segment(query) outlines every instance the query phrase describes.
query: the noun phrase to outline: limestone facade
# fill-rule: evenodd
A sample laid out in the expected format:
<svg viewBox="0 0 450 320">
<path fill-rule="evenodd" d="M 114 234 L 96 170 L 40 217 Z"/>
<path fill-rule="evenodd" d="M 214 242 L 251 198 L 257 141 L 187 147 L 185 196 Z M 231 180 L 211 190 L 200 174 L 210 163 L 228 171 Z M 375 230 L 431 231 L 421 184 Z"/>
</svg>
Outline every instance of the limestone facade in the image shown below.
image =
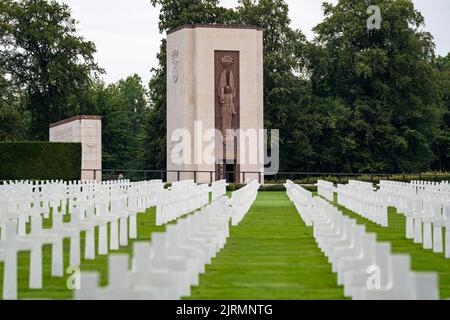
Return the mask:
<svg viewBox="0 0 450 320">
<path fill-rule="evenodd" d="M 49 131 L 50 142 L 67 142 L 82 143 L 82 171 L 81 176 L 82 180 L 94 180 L 101 181 L 102 159 L 102 126 L 101 117 L 97 116 L 78 116 L 51 124 Z"/>
<path fill-rule="evenodd" d="M 218 164 L 206 163 L 195 157 L 196 143 L 194 136 L 195 127 L 204 134 L 209 130 L 221 128 L 217 119 L 221 109 L 217 109 L 218 99 L 227 110 L 231 110 L 229 99 L 238 110 L 231 122 L 234 129 L 261 131 L 263 127 L 263 31 L 255 27 L 245 26 L 189 25 L 180 27 L 168 32 L 167 39 L 167 164 L 169 181 L 194 178 L 194 171 L 198 172 L 195 177 L 198 182 L 210 182 L 211 172 L 214 180 L 223 178 Z M 236 164 L 229 166 L 236 174 L 233 182 L 245 182 L 244 180 L 264 178 L 264 140 L 250 141 L 243 147 L 236 138 L 234 151 L 227 145 L 224 154 L 216 155 L 223 147 L 222 143 L 215 142 L 216 157 L 227 157 L 235 151 Z M 185 129 L 191 133 L 192 162 L 180 164 L 173 163 L 172 155 L 178 143 L 171 141 L 172 134 L 178 129 Z M 237 97 L 229 98 L 217 94 L 220 83 L 230 83 L 230 71 L 222 73 L 220 63 L 228 65 L 233 63 L 232 84 L 236 86 Z M 231 85 L 221 92 L 230 94 L 234 92 Z M 248 158 L 258 158 L 258 163 L 251 162 Z M 244 153 L 247 161 L 240 160 Z M 249 144 L 258 145 L 249 149 Z M 181 175 L 176 171 L 185 171 Z M 223 159 L 216 159 L 219 164 Z M 222 61 L 216 61 L 218 56 Z M 201 129 L 197 124 L 201 122 Z M 228 125 L 231 119 L 227 118 Z"/>
</svg>

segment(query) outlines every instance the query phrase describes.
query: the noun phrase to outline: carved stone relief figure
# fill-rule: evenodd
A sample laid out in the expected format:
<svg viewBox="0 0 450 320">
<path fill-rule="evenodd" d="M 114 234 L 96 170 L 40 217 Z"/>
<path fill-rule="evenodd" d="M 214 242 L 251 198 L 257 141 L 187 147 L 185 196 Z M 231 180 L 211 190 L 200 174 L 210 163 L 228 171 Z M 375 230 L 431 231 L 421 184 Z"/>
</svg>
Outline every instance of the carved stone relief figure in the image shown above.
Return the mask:
<svg viewBox="0 0 450 320">
<path fill-rule="evenodd" d="M 235 81 L 234 75 L 232 71 L 229 67 L 235 62 L 230 56 L 224 56 L 221 60 L 222 66 L 223 64 L 223 69 L 220 76 L 218 93 L 219 99 L 221 106 L 222 130 L 222 134 L 226 137 L 228 129 L 232 129 L 233 116 L 237 113 L 235 107 L 236 90 Z M 227 140 L 225 137 L 224 144 L 226 144 Z"/>
<path fill-rule="evenodd" d="M 172 73 L 173 81 L 176 83 L 178 81 L 179 77 L 179 51 L 176 47 L 172 52 Z"/>
</svg>

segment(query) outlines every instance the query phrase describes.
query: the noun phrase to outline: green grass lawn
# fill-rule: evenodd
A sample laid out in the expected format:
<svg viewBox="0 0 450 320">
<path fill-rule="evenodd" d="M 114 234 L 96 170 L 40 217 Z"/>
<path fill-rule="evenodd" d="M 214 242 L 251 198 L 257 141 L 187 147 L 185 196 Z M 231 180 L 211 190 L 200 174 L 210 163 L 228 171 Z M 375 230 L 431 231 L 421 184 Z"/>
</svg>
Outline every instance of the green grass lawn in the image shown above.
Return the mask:
<svg viewBox="0 0 450 320">
<path fill-rule="evenodd" d="M 432 252 L 432 250 L 424 250 L 421 244 L 414 244 L 413 240 L 405 239 L 406 218 L 402 215 L 398 215 L 395 208 L 389 208 L 389 228 L 384 228 L 348 210 L 334 202 L 334 205 L 344 212 L 344 214 L 356 219 L 359 224 L 364 224 L 368 232 L 376 233 L 378 241 L 391 243 L 393 253 L 398 254 L 409 254 L 411 257 L 413 271 L 437 271 L 439 274 L 439 278 L 441 299 L 450 299 L 450 259 L 445 259 L 444 254 L 437 254 Z"/>
<path fill-rule="evenodd" d="M 208 266 L 206 274 L 201 276 L 199 287 L 193 288 L 192 295 L 189 299 L 196 300 L 233 300 L 248 299 L 252 300 L 299 299 L 343 299 L 343 289 L 336 285 L 336 277 L 332 272 L 331 267 L 318 248 L 312 237 L 312 228 L 307 228 L 284 192 L 260 192 L 257 200 L 248 214 L 239 226 L 232 228 L 230 238 L 225 248 L 213 261 L 212 265 Z"/>
</svg>

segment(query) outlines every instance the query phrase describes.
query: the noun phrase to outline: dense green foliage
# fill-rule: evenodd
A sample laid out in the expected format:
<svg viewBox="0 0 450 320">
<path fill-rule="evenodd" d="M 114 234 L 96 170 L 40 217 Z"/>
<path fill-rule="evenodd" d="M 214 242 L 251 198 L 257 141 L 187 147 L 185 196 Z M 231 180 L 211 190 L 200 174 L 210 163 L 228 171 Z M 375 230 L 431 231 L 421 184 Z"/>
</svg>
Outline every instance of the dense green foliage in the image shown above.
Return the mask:
<svg viewBox="0 0 450 320">
<path fill-rule="evenodd" d="M 262 185 L 259 189 L 260 192 L 282 192 L 286 191 L 285 187 L 284 186 L 284 182 L 277 182 L 273 183 L 266 181 L 266 185 Z M 244 187 L 246 185 L 242 184 L 237 184 L 229 183 L 227 187 L 227 191 L 229 192 L 233 192 L 238 190 Z"/>
<path fill-rule="evenodd" d="M 432 64 L 434 49 L 431 35 L 420 30 L 424 21 L 420 13 L 415 10 L 412 2 L 403 0 L 383 0 L 370 2 L 379 5 L 383 14 L 383 22 L 380 30 L 368 31 L 366 27 L 368 0 L 340 0 L 336 6 L 324 5 L 325 20 L 314 28 L 317 36 L 308 53 L 308 62 L 311 75 L 312 95 L 332 99 L 341 105 L 344 125 L 338 129 L 338 135 L 332 134 L 329 140 L 325 134 L 318 150 L 322 157 L 328 155 L 328 159 L 322 159 L 321 169 L 330 171 L 363 172 L 418 172 L 429 169 L 433 160 L 432 145 L 438 133 L 442 111 L 439 99 L 439 92 Z"/>
<path fill-rule="evenodd" d="M 0 137 L 0 141 L 5 141 L 25 139 L 28 131 L 27 127 L 29 115 L 20 103 L 20 96 L 16 95 L 16 88 L 5 77 L 6 72 L 0 63 Z"/>
<path fill-rule="evenodd" d="M 63 143 L 31 142 L 19 143 L 11 142 L 0 142 L 0 180 L 51 180 L 55 179 L 62 180 L 79 180 L 81 175 L 81 144 L 75 143 Z"/>
<path fill-rule="evenodd" d="M 434 66 L 437 72 L 441 98 L 442 107 L 444 112 L 443 116 L 443 120 L 441 124 L 441 130 L 439 134 L 436 138 L 434 147 L 436 158 L 434 165 L 436 169 L 442 170 L 450 168 L 450 53 L 445 57 L 437 57 L 434 62 Z"/>
<path fill-rule="evenodd" d="M 30 115 L 30 130 L 34 139 L 48 139 L 48 124 L 78 114 L 82 108 L 79 104 L 79 94 L 88 89 L 91 79 L 100 69 L 94 61 L 95 45 L 91 42 L 86 41 L 76 34 L 75 21 L 72 17 L 68 6 L 55 1 L 37 0 L 0 0 L 0 64 L 8 76 L 8 82 L 20 89 L 24 97 L 23 103 Z"/>
<path fill-rule="evenodd" d="M 450 181 L 450 172 L 425 172 L 427 173 L 413 174 L 388 174 L 384 175 L 376 174 L 372 175 L 366 174 L 313 174 L 283 175 L 281 174 L 277 177 L 272 179 L 268 178 L 265 181 L 266 184 L 284 184 L 287 178 L 298 184 L 305 185 L 316 185 L 318 180 L 326 180 L 338 184 L 347 184 L 351 180 L 370 182 L 378 185 L 381 180 L 386 180 L 402 182 L 407 182 L 420 180 L 421 181 L 439 182 L 444 181 Z"/>
<path fill-rule="evenodd" d="M 325 19 L 315 27 L 315 39 L 309 42 L 301 32 L 292 28 L 287 3 L 283 0 L 241 0 L 235 9 L 221 7 L 219 0 L 150 0 L 151 5 L 161 7 L 159 25 L 160 33 L 184 24 L 251 24 L 264 28 L 264 92 L 265 128 L 280 129 L 281 144 L 280 149 L 281 171 L 324 172 L 422 172 L 430 170 L 450 171 L 450 56 L 436 57 L 434 51 L 435 46 L 431 35 L 423 31 L 424 19 L 410 0 L 341 0 L 335 5 L 323 4 Z M 71 17 L 69 8 L 52 0 L 0 0 L 0 137 L 0 141 L 47 140 L 49 123 L 79 114 L 97 114 L 103 116 L 103 167 L 110 169 L 164 169 L 166 165 L 166 41 L 162 41 L 158 55 L 159 65 L 152 69 L 152 78 L 147 88 L 136 75 L 107 86 L 96 78 L 102 71 L 94 61 L 95 45 L 77 35 L 76 23 Z M 372 4 L 380 5 L 383 18 L 381 29 L 368 31 L 366 25 L 368 17 L 367 7 Z"/>
<path fill-rule="evenodd" d="M 140 77 L 136 75 L 132 75 L 126 79 L 113 84 L 107 85 L 101 82 L 94 83 L 84 99 L 84 106 L 89 114 L 99 114 L 102 118 L 103 165 L 107 169 L 123 169 L 134 170 L 140 168 L 143 160 L 143 154 L 146 150 L 143 142 L 144 136 L 145 122 L 148 117 L 149 110 L 148 105 L 148 93 L 146 88 L 142 84 Z"/>
</svg>

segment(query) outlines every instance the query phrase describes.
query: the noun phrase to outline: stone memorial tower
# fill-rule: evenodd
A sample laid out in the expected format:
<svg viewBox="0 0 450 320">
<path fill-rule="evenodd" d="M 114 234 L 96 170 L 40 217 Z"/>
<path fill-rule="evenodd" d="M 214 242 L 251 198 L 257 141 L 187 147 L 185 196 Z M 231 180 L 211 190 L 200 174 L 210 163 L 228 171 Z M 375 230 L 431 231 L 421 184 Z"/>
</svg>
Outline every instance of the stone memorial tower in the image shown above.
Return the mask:
<svg viewBox="0 0 450 320">
<path fill-rule="evenodd" d="M 212 180 L 226 179 L 230 182 L 242 183 L 251 180 L 263 180 L 264 174 L 263 105 L 263 31 L 253 26 L 185 25 L 168 32 L 167 39 L 167 156 L 168 181 L 176 181 L 180 179 L 194 179 L 198 182 L 208 183 Z M 179 131 L 189 132 L 190 138 L 179 138 Z M 208 152 L 214 156 L 214 161 L 204 161 Z M 177 155 L 184 160 L 176 159 Z M 213 138 L 210 132 L 215 132 Z"/>
</svg>

